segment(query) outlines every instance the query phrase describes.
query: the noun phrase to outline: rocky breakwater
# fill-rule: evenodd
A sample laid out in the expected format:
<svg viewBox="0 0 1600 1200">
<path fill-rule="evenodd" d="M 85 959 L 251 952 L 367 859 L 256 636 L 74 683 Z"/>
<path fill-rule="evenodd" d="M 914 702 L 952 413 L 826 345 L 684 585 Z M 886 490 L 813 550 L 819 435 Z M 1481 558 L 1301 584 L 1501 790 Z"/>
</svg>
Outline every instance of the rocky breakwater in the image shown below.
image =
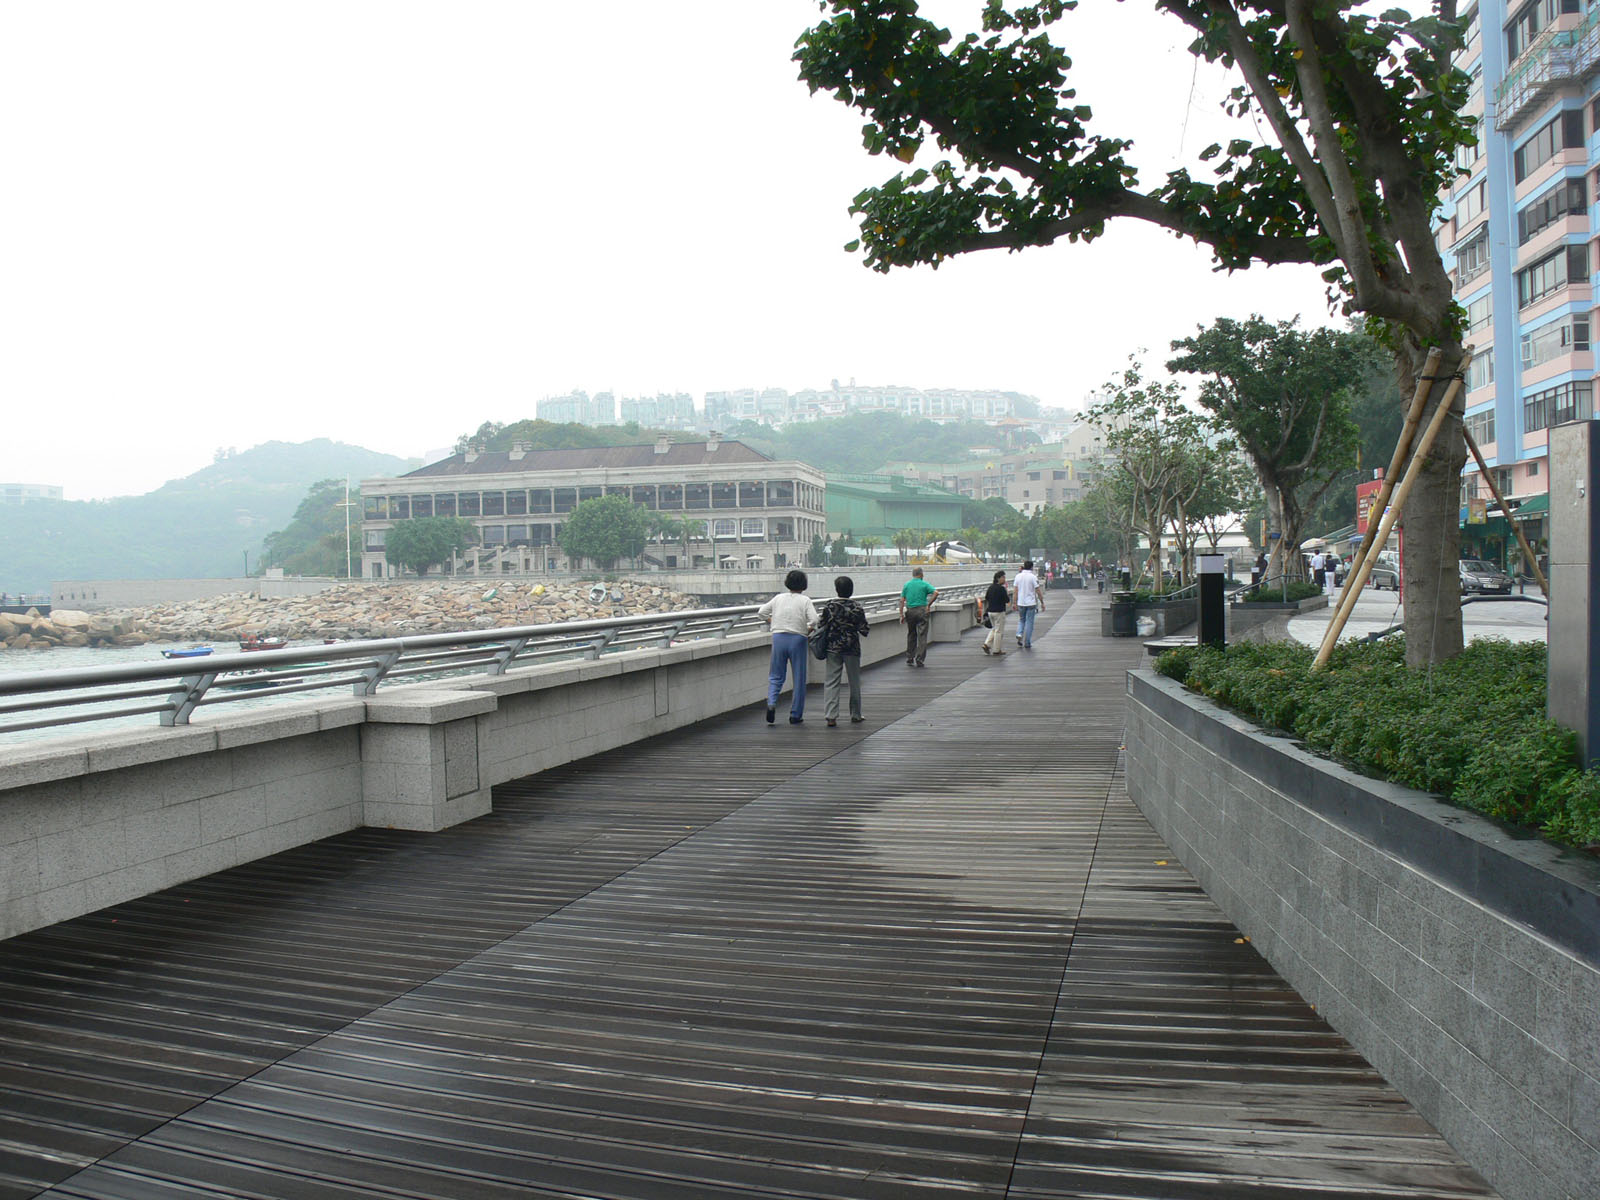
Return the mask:
<svg viewBox="0 0 1600 1200">
<path fill-rule="evenodd" d="M 151 640 L 141 632 L 137 622 L 126 614 L 104 613 L 90 614 L 79 610 L 57 609 L 48 616 L 41 615 L 35 608 L 23 615 L 0 613 L 0 650 L 44 650 L 59 646 L 79 647 L 95 645 L 118 646 L 136 646 Z"/>
<path fill-rule="evenodd" d="M 699 608 L 693 597 L 639 581 L 623 580 L 604 584 L 541 584 L 445 580 L 395 583 L 346 584 L 309 596 L 262 598 L 250 593 L 229 594 L 100 615 L 117 623 L 133 636 L 152 641 L 214 642 L 221 649 L 244 636 L 282 637 L 292 642 L 398 637 L 414 634 L 542 624 Z"/>
</svg>

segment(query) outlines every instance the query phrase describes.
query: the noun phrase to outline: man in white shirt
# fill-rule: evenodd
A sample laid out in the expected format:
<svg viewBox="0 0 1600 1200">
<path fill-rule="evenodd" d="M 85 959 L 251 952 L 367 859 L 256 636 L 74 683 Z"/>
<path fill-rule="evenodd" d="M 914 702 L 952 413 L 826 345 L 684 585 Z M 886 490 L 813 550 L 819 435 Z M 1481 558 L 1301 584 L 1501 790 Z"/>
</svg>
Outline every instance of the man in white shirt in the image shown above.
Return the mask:
<svg viewBox="0 0 1600 1200">
<path fill-rule="evenodd" d="M 1313 581 L 1319 590 L 1323 590 L 1325 586 L 1325 573 L 1326 559 L 1322 549 L 1316 549 L 1310 557 L 1309 564 Z"/>
<path fill-rule="evenodd" d="M 1018 622 L 1017 643 L 1027 649 L 1031 649 L 1033 631 L 1036 614 L 1043 610 L 1043 590 L 1033 568 L 1033 560 L 1028 559 L 1015 577 L 1014 584 Z"/>
</svg>

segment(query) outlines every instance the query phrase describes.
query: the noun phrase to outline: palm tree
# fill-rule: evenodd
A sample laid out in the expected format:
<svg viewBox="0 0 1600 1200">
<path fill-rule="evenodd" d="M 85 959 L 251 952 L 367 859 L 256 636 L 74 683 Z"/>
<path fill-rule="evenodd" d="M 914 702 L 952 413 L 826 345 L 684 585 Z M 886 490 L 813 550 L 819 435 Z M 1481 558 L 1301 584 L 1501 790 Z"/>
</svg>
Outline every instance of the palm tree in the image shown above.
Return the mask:
<svg viewBox="0 0 1600 1200">
<path fill-rule="evenodd" d="M 691 566 L 690 542 L 704 538 L 706 531 L 706 525 L 705 520 L 686 518 L 678 522 L 677 535 L 681 542 L 683 553 L 684 566 Z"/>
<path fill-rule="evenodd" d="M 894 533 L 892 540 L 893 544 L 900 552 L 900 560 L 902 564 L 906 563 L 908 550 L 920 544 L 917 533 L 910 529 L 901 529 Z"/>
<path fill-rule="evenodd" d="M 858 546 L 866 556 L 867 564 L 870 565 L 872 558 L 872 551 L 883 545 L 883 539 L 873 536 L 868 536 L 858 539 Z"/>
<path fill-rule="evenodd" d="M 652 511 L 649 518 L 649 535 L 651 540 L 662 544 L 679 539 L 680 533 L 681 519 L 658 511 Z"/>
</svg>

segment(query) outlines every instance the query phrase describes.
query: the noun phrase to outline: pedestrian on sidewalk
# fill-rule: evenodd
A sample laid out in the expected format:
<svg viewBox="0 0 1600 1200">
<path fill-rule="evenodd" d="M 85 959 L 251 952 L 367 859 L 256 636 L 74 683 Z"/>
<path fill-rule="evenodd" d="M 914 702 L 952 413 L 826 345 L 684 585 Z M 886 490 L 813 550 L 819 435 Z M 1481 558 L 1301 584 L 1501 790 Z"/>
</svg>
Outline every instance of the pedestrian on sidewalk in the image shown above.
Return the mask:
<svg viewBox="0 0 1600 1200">
<path fill-rule="evenodd" d="M 992 626 L 982 644 L 984 654 L 1004 655 L 1003 642 L 1007 612 L 1014 598 L 1006 586 L 1005 570 L 995 571 L 992 582 L 982 599 L 980 617 L 988 618 Z"/>
<path fill-rule="evenodd" d="M 860 679 L 861 637 L 869 636 L 870 628 L 862 606 L 853 600 L 853 580 L 842 575 L 835 578 L 836 599 L 822 607 L 822 625 L 827 641 L 826 667 L 823 694 L 825 719 L 828 727 L 836 727 L 840 708 L 841 675 L 847 679 L 849 690 L 848 709 L 851 723 L 863 722 Z"/>
<path fill-rule="evenodd" d="M 808 632 L 818 623 L 819 615 L 813 602 L 805 593 L 808 583 L 806 573 L 792 568 L 785 577 L 787 592 L 776 595 L 758 609 L 758 616 L 770 626 L 773 634 L 765 717 L 768 724 L 774 724 L 777 699 L 787 676 L 792 670 L 793 690 L 789 720 L 791 724 L 802 724 L 807 680 Z"/>
<path fill-rule="evenodd" d="M 921 566 L 913 568 L 913 578 L 903 586 L 899 604 L 899 620 L 907 629 L 907 666 L 924 667 L 929 631 L 928 623 L 931 606 L 937 598 L 938 590 L 926 581 Z"/>
<path fill-rule="evenodd" d="M 1014 579 L 1015 606 L 1018 616 L 1018 626 L 1017 643 L 1027 649 L 1031 649 L 1036 613 L 1043 611 L 1043 590 L 1033 570 L 1033 559 L 1024 560 L 1022 569 Z"/>
</svg>

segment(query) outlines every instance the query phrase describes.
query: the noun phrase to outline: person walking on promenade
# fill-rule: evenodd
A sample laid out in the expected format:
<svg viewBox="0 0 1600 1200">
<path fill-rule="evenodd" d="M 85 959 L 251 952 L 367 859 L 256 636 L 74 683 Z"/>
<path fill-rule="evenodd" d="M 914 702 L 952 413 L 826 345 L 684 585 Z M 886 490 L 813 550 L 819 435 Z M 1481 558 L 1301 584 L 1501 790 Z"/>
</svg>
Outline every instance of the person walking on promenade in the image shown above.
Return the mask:
<svg viewBox="0 0 1600 1200">
<path fill-rule="evenodd" d="M 836 598 L 822 608 L 822 624 L 827 644 L 826 668 L 823 694 L 825 719 L 828 727 L 836 727 L 840 708 L 841 675 L 847 678 L 849 691 L 848 709 L 851 723 L 863 722 L 860 679 L 861 637 L 869 636 L 870 628 L 862 606 L 853 600 L 853 580 L 842 575 L 835 578 Z"/>
<path fill-rule="evenodd" d="M 913 578 L 902 587 L 899 620 L 907 628 L 907 666 L 924 667 L 928 637 L 928 622 L 931 606 L 938 596 L 938 590 L 925 581 L 923 569 L 917 566 L 912 572 Z"/>
<path fill-rule="evenodd" d="M 1033 632 L 1036 614 L 1043 609 L 1043 593 L 1038 579 L 1033 570 L 1033 559 L 1024 560 L 1022 569 L 1014 579 L 1014 592 L 1018 623 L 1017 643 L 1027 649 L 1031 649 Z"/>
<path fill-rule="evenodd" d="M 767 723 L 774 724 L 777 700 L 788 673 L 792 671 L 794 684 L 789 719 L 790 724 L 802 724 L 807 682 L 808 631 L 818 622 L 819 614 L 812 600 L 804 593 L 809 581 L 803 570 L 791 569 L 784 578 L 787 592 L 776 595 L 758 609 L 758 615 L 772 628 L 772 644 L 766 714 Z"/>
<path fill-rule="evenodd" d="M 1013 598 L 1006 586 L 1005 571 L 995 571 L 992 582 L 982 599 L 980 616 L 990 619 L 991 627 L 982 644 L 984 654 L 1004 655 L 1003 644 L 1006 616 Z"/>
</svg>

